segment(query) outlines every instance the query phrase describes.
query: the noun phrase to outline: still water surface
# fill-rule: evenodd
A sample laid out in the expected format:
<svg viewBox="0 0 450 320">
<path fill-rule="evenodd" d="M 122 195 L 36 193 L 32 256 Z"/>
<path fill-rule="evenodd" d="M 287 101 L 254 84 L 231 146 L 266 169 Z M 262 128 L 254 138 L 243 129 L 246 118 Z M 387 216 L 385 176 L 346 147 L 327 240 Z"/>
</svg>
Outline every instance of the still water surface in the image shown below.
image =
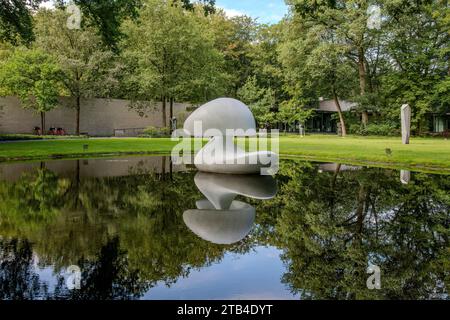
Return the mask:
<svg viewBox="0 0 450 320">
<path fill-rule="evenodd" d="M 282 160 L 279 174 L 274 177 L 233 177 L 198 173 L 192 168 L 170 165 L 170 157 L 133 157 L 129 158 L 77 160 L 0 164 L 0 299 L 380 299 L 446 299 L 448 295 L 450 268 L 449 226 L 450 222 L 450 176 L 331 164 L 319 164 L 290 160 Z M 373 264 L 381 268 L 381 290 L 367 290 L 367 267 Z M 69 290 L 67 268 L 75 265 L 81 269 L 80 290 Z"/>
</svg>

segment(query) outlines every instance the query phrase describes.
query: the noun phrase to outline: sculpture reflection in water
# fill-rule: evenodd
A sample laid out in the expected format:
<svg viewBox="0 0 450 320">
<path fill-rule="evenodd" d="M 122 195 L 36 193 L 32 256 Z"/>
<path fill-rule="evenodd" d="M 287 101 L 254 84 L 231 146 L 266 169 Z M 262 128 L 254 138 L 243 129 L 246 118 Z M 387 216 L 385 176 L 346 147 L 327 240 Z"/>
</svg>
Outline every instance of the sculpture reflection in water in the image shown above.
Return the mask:
<svg viewBox="0 0 450 320">
<path fill-rule="evenodd" d="M 277 184 L 275 179 L 271 176 L 247 175 L 230 175 L 200 172 L 194 178 L 196 186 L 206 198 L 196 202 L 197 209 L 188 210 L 184 212 L 183 219 L 188 228 L 201 238 L 210 242 L 218 244 L 232 244 L 240 241 L 246 237 L 250 232 L 255 220 L 255 208 L 247 203 L 235 200 L 238 195 L 255 199 L 266 200 L 275 197 L 277 190 Z"/>
<path fill-rule="evenodd" d="M 273 198 L 277 191 L 277 185 L 275 179 L 268 174 L 275 174 L 277 170 L 269 170 L 278 168 L 278 155 L 270 151 L 264 151 L 247 152 L 234 144 L 234 137 L 257 136 L 255 118 L 247 106 L 238 100 L 227 98 L 220 98 L 207 103 L 196 110 L 184 123 L 184 133 L 190 136 L 206 138 L 213 137 L 206 145 L 198 151 L 194 158 L 194 164 L 200 172 L 194 178 L 196 185 L 206 198 L 195 203 L 198 208 L 184 212 L 183 219 L 186 225 L 197 235 L 203 239 L 218 244 L 230 244 L 238 242 L 245 238 L 250 232 L 255 220 L 255 208 L 244 202 L 235 200 L 238 195 L 261 200 Z M 243 174 L 259 174 L 262 175 L 243 175 Z"/>
</svg>

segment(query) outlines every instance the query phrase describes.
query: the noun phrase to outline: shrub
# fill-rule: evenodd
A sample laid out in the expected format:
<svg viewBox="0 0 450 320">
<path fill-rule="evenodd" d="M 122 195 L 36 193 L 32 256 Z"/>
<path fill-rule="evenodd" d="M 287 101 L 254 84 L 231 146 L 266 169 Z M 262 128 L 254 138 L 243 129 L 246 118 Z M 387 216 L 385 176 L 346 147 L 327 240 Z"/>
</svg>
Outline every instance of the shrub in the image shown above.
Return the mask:
<svg viewBox="0 0 450 320">
<path fill-rule="evenodd" d="M 361 135 L 366 136 L 374 135 L 375 136 L 395 136 L 400 135 L 400 131 L 395 124 L 391 123 L 369 123 L 366 127 L 359 125 L 354 124 L 350 128 L 350 132 L 352 133 Z"/>
<path fill-rule="evenodd" d="M 150 126 L 143 131 L 143 135 L 141 136 L 153 138 L 157 138 L 170 137 L 170 129 L 167 127 L 158 128 L 156 127 Z"/>
</svg>

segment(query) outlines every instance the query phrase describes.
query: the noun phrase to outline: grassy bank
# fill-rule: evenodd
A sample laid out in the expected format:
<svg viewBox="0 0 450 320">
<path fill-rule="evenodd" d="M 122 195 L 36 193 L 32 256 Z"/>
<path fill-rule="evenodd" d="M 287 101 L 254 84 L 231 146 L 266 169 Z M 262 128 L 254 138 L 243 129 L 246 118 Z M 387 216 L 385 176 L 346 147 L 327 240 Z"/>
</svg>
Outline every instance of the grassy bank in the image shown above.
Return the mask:
<svg viewBox="0 0 450 320">
<path fill-rule="evenodd" d="M 321 161 L 331 161 L 347 163 L 363 163 L 385 165 L 393 165 L 401 167 L 423 167 L 450 170 L 450 140 L 427 138 L 416 138 L 412 140 L 410 145 L 402 145 L 400 138 L 358 137 L 341 138 L 334 136 L 310 136 L 302 138 L 295 136 L 282 136 L 280 140 L 280 154 L 286 156 L 292 156 Z M 158 154 L 169 153 L 176 144 L 169 139 L 124 138 L 120 139 L 85 139 L 9 142 L 0 144 L 0 161 L 31 160 L 36 159 L 82 157 L 134 154 Z"/>
<path fill-rule="evenodd" d="M 401 165 L 409 167 L 429 167 L 444 168 L 450 170 L 450 140 L 439 139 L 435 138 L 418 138 L 412 139 L 410 145 L 403 145 L 400 138 L 394 137 L 390 138 L 370 137 L 352 137 L 342 138 L 331 136 L 313 136 L 304 138 L 288 136 L 280 138 L 280 153 L 286 155 L 296 155 L 306 157 L 310 157 L 317 160 L 330 160 L 330 161 L 379 163 Z"/>
</svg>

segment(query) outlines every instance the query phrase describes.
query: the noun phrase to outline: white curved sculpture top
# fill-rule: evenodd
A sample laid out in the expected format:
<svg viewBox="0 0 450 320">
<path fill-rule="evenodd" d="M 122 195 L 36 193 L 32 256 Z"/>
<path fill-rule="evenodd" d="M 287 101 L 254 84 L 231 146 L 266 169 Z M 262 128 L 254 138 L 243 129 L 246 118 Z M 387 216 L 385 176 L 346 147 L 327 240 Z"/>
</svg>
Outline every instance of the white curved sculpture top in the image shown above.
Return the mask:
<svg viewBox="0 0 450 320">
<path fill-rule="evenodd" d="M 256 136 L 256 123 L 253 115 L 247 106 L 240 101 L 230 98 L 218 98 L 203 105 L 193 112 L 184 123 L 184 129 L 189 135 L 197 137 L 215 136 L 216 134 L 211 135 L 206 132 L 209 129 L 215 129 L 219 131 L 221 135 L 226 136 L 226 129 L 241 129 L 244 131 L 248 131 L 247 134 L 237 134 L 233 136 Z M 194 125 L 196 121 L 202 121 L 202 132 L 194 132 Z"/>
</svg>

